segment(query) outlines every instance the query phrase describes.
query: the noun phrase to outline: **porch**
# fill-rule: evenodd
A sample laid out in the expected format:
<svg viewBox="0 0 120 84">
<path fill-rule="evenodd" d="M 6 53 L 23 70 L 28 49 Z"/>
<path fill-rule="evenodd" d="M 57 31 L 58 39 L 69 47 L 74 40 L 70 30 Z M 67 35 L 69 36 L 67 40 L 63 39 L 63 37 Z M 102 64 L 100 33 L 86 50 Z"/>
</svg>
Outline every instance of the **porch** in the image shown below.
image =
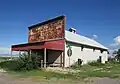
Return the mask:
<svg viewBox="0 0 120 84">
<path fill-rule="evenodd" d="M 32 43 L 22 44 L 16 45 L 12 45 L 11 52 L 11 57 L 12 55 L 12 51 L 19 51 L 19 53 L 22 51 L 28 52 L 30 55 L 33 51 L 34 52 L 39 56 L 41 56 L 41 58 L 40 62 L 42 62 L 44 68 L 49 67 L 47 66 L 54 67 L 64 67 L 64 40 L 59 40 L 55 41 L 43 42 Z"/>
</svg>

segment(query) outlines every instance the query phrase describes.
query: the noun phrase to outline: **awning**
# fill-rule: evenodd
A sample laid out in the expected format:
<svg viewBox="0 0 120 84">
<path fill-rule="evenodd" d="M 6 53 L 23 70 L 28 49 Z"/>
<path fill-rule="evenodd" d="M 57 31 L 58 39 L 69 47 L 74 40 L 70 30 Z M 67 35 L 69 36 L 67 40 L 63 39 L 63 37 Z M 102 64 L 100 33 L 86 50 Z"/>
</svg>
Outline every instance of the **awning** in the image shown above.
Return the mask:
<svg viewBox="0 0 120 84">
<path fill-rule="evenodd" d="M 64 40 L 54 40 L 52 41 L 40 42 L 32 43 L 28 43 L 16 45 L 12 45 L 11 50 L 14 51 L 25 51 L 32 50 L 45 49 L 43 48 L 54 50 L 62 50 L 63 52 L 64 48 Z"/>
</svg>

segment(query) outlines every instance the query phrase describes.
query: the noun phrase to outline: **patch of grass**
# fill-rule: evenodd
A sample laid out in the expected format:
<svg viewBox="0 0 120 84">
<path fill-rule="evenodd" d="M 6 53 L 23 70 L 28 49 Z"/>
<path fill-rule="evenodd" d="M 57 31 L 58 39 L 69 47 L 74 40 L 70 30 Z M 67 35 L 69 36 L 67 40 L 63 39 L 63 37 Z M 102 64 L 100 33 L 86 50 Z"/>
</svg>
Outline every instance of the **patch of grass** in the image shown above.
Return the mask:
<svg viewBox="0 0 120 84">
<path fill-rule="evenodd" d="M 80 70 L 78 71 L 80 72 L 76 73 L 76 76 L 81 78 L 94 77 L 103 77 L 116 78 L 120 78 L 120 63 L 111 63 L 103 64 L 96 62 L 89 62 L 88 64 L 84 65 L 81 67 L 80 67 L 76 65 L 73 66 L 76 66 L 72 69 L 77 70 L 75 69 Z"/>
<path fill-rule="evenodd" d="M 90 77 L 103 77 L 116 78 L 120 78 L 120 64 L 117 65 L 113 64 L 107 64 L 105 65 L 100 67 L 96 66 L 85 65 L 81 67 L 80 68 L 80 72 L 74 73 L 68 73 L 66 74 L 54 72 L 51 71 L 39 70 L 23 71 L 18 72 L 14 72 L 12 73 L 17 74 L 21 76 L 28 77 L 32 77 L 33 79 L 35 78 L 49 80 L 54 79 L 58 80 L 62 79 L 66 79 L 79 80 Z"/>
<path fill-rule="evenodd" d="M 0 58 L 0 59 L 5 60 L 12 58 L 10 57 L 6 57 L 8 56 L 4 57 L 3 56 L 1 57 Z"/>
<path fill-rule="evenodd" d="M 76 62 L 70 67 L 73 69 L 80 69 L 81 67 L 81 65 L 78 65 L 78 62 Z"/>
<path fill-rule="evenodd" d="M 105 64 L 95 61 L 90 61 L 92 62 L 88 62 L 88 65 L 95 66 L 104 66 Z"/>
<path fill-rule="evenodd" d="M 10 57 L 0 57 L 0 62 L 5 61 L 10 59 Z"/>
<path fill-rule="evenodd" d="M 11 72 L 9 72 L 10 74 L 19 76 L 22 77 L 20 76 L 24 77 L 28 77 L 33 78 L 31 79 L 38 78 L 35 80 L 40 79 L 51 80 L 52 79 L 61 80 L 68 79 L 72 79 L 76 80 L 79 78 L 77 77 L 76 76 L 76 75 L 69 73 L 66 74 L 60 73 L 49 71 L 42 70 L 40 69 L 36 69 L 38 70 L 25 71 L 21 71 L 17 72 L 19 71 L 15 72 L 17 71 Z"/>
<path fill-rule="evenodd" d="M 39 70 L 26 71 L 18 72 L 15 72 L 24 76 L 36 77 L 41 78 L 48 79 L 48 80 L 52 78 L 59 79 L 71 79 L 78 80 L 90 77 L 103 77 L 116 78 L 120 78 L 120 64 L 106 64 L 103 66 L 99 66 L 101 67 L 95 66 L 85 65 L 79 68 L 80 71 L 76 73 L 72 74 L 74 73 L 68 73 L 66 74 L 49 71 Z"/>
<path fill-rule="evenodd" d="M 18 65 L 18 62 L 15 60 L 7 60 L 9 61 L 4 61 L 0 62 L 0 67 L 6 70 L 15 70 L 17 65 Z"/>
<path fill-rule="evenodd" d="M 106 64 L 103 66 L 86 66 L 88 67 L 84 66 L 80 69 L 82 70 L 79 74 L 79 75 L 83 74 L 87 76 L 88 77 L 103 77 L 116 78 L 120 78 L 120 64 Z"/>
<path fill-rule="evenodd" d="M 47 80 L 56 79 L 56 80 L 67 79 L 78 80 L 90 77 L 103 77 L 116 78 L 120 78 L 120 65 L 119 63 L 113 64 L 115 63 L 108 63 L 103 65 L 97 66 L 92 66 L 89 64 L 83 65 L 82 67 L 78 66 L 76 66 L 73 68 L 72 69 L 77 71 L 74 73 L 66 73 L 66 74 L 55 72 L 43 70 L 39 69 L 27 71 L 23 70 L 19 71 L 14 71 L 14 69 L 15 69 L 17 65 L 17 61 L 13 60 L 9 60 L 11 61 L 6 61 L 0 62 L 0 67 L 6 70 L 8 70 L 9 73 L 20 76 L 25 77 L 31 77 L 33 79 L 43 79 Z"/>
<path fill-rule="evenodd" d="M 0 62 L 5 61 L 7 61 L 11 59 L 11 57 L 4 56 L 0 56 Z M 18 59 L 17 55 L 16 57 L 12 57 L 12 59 Z"/>
</svg>

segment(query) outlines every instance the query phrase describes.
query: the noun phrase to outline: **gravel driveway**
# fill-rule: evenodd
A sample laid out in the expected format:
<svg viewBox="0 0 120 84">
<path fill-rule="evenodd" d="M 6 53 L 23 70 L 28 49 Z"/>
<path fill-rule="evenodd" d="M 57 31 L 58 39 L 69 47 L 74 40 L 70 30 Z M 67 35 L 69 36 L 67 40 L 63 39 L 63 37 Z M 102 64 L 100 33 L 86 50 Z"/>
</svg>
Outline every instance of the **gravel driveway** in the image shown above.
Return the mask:
<svg viewBox="0 0 120 84">
<path fill-rule="evenodd" d="M 120 84 L 120 80 L 107 78 L 98 78 L 97 80 L 96 78 L 92 84 Z"/>
</svg>

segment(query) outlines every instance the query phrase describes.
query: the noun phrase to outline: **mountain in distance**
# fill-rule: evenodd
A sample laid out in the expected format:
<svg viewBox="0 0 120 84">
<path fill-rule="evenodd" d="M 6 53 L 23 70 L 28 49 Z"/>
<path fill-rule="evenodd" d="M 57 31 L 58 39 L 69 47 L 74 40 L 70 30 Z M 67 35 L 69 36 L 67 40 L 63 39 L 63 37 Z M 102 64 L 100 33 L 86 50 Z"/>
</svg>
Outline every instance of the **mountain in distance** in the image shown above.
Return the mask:
<svg viewBox="0 0 120 84">
<path fill-rule="evenodd" d="M 11 56 L 10 54 L 0 54 L 0 56 Z M 12 56 L 18 56 L 18 54 L 13 54 Z"/>
</svg>

